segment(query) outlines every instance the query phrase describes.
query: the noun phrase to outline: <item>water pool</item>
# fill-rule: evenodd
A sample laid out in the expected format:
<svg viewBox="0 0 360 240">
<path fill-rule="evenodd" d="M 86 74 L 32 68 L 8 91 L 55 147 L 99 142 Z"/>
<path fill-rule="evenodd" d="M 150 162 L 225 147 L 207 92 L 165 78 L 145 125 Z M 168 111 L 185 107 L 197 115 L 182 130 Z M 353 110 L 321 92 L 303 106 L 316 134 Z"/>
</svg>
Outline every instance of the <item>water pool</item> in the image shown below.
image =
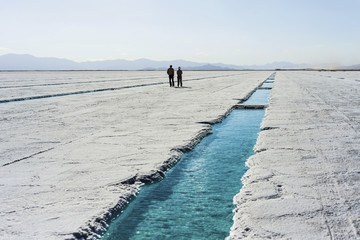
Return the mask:
<svg viewBox="0 0 360 240">
<path fill-rule="evenodd" d="M 241 178 L 247 169 L 245 165 L 246 160 L 253 154 L 253 150 L 265 111 L 263 108 L 255 110 L 235 110 L 225 119 L 220 123 L 213 126 L 212 134 L 206 137 L 191 151 L 183 155 L 177 165 L 168 171 L 165 178 L 159 183 L 143 186 L 138 195 L 117 218 L 112 221 L 107 231 L 101 239 L 106 240 L 139 239 L 202 239 L 206 240 L 227 238 L 233 223 L 233 198 L 242 188 Z M 244 104 L 268 104 L 268 96 L 271 89 L 257 89 Z"/>
<path fill-rule="evenodd" d="M 264 82 L 261 86 L 261 87 L 272 88 L 273 86 L 273 82 Z"/>
<path fill-rule="evenodd" d="M 228 236 L 232 224 L 233 196 L 238 193 L 242 185 L 240 179 L 246 171 L 245 160 L 253 154 L 253 147 L 256 142 L 257 134 L 260 130 L 260 124 L 264 115 L 264 110 L 235 110 L 221 123 L 213 126 L 213 134 L 206 137 L 190 152 L 184 154 L 176 166 L 167 172 L 165 179 L 158 183 L 144 186 L 138 195 L 118 218 L 112 222 L 102 239 L 223 239 Z"/>
<path fill-rule="evenodd" d="M 269 89 L 259 89 L 255 91 L 248 100 L 243 103 L 245 104 L 269 104 L 269 102 L 268 97 L 271 90 Z"/>
</svg>

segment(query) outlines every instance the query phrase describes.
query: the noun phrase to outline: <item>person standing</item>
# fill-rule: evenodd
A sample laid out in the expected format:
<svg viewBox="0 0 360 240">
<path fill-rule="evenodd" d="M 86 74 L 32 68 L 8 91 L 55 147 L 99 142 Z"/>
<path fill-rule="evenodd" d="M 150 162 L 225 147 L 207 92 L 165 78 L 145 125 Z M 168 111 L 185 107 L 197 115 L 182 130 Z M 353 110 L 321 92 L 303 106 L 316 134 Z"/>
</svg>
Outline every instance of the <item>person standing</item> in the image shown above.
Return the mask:
<svg viewBox="0 0 360 240">
<path fill-rule="evenodd" d="M 167 71 L 168 76 L 169 74 L 169 79 L 170 87 L 173 87 L 174 85 L 174 68 L 173 70 L 172 66 L 171 64 Z"/>
<path fill-rule="evenodd" d="M 178 67 L 177 74 L 177 82 L 178 88 L 179 86 L 182 87 L 182 71 L 180 67 Z"/>
</svg>

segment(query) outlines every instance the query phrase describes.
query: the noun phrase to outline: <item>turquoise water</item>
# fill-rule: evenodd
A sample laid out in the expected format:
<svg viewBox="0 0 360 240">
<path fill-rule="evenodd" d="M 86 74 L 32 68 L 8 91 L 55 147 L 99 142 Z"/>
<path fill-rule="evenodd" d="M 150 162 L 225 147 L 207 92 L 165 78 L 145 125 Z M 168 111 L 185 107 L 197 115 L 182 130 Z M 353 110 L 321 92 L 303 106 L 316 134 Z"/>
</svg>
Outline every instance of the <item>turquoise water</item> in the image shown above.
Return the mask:
<svg viewBox="0 0 360 240">
<path fill-rule="evenodd" d="M 233 198 L 239 191 L 242 186 L 240 179 L 246 170 L 245 160 L 253 154 L 253 147 L 256 142 L 260 124 L 264 115 L 264 110 L 235 110 L 220 124 L 214 125 L 212 134 L 206 137 L 190 152 L 184 154 L 178 164 L 167 173 L 165 179 L 158 183 L 144 186 L 137 197 L 129 205 L 121 215 L 111 224 L 109 229 L 102 239 L 223 239 L 228 236 L 232 222 Z"/>
<path fill-rule="evenodd" d="M 159 183 L 143 186 L 139 194 L 128 206 L 119 217 L 112 222 L 108 230 L 103 236 L 102 240 L 145 239 L 170 239 L 174 240 L 181 239 L 202 239 L 206 240 L 227 238 L 233 223 L 233 198 L 240 190 L 242 186 L 240 179 L 246 171 L 245 161 L 253 154 L 253 150 L 264 114 L 266 110 L 261 109 L 257 110 L 235 110 L 222 122 L 213 126 L 213 134 L 206 137 L 190 152 L 184 154 L 176 165 L 166 173 L 166 178 Z M 268 104 L 268 96 L 271 90 L 259 89 L 244 103 L 251 104 Z"/>
</svg>

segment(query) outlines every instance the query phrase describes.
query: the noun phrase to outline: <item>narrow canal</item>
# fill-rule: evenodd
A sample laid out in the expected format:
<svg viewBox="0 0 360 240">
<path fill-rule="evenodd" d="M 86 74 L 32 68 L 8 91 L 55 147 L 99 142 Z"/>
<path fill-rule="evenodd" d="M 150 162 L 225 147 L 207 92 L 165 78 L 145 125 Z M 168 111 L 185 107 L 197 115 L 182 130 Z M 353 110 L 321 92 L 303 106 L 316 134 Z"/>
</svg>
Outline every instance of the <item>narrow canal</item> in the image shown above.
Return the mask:
<svg viewBox="0 0 360 240">
<path fill-rule="evenodd" d="M 103 236 L 102 240 L 143 239 L 224 239 L 229 235 L 233 215 L 232 210 L 234 209 L 233 198 L 240 190 L 242 186 L 240 179 L 246 171 L 245 161 L 253 154 L 253 150 L 265 111 L 264 109 L 253 109 L 249 110 L 235 110 L 225 119 L 220 123 L 213 126 L 213 134 L 206 137 L 190 152 L 184 154 L 176 166 L 166 173 L 166 178 L 159 183 L 143 186 L 140 192 L 119 217 L 112 222 L 108 230 Z M 270 89 L 259 89 L 243 104 L 267 104 Z M 266 87 L 271 88 L 272 84 L 267 80 Z"/>
</svg>

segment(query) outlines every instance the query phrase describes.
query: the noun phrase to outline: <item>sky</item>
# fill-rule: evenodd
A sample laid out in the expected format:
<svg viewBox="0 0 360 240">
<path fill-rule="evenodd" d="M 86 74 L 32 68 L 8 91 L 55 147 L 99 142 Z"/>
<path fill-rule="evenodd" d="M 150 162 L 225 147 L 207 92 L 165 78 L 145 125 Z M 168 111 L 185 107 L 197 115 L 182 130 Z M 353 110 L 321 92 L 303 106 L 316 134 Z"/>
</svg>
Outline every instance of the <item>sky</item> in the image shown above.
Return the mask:
<svg viewBox="0 0 360 240">
<path fill-rule="evenodd" d="M 360 0 L 183 0 L 179 1 L 161 0 L 0 0 L 0 55 L 11 53 L 22 54 L 29 54 L 39 57 L 51 57 L 64 58 L 80 62 L 85 61 L 118 59 L 135 60 L 141 58 L 156 60 L 173 60 L 180 59 L 197 62 L 243 65 L 263 64 L 284 61 L 300 64 L 314 64 L 352 65 L 360 64 Z"/>
</svg>

